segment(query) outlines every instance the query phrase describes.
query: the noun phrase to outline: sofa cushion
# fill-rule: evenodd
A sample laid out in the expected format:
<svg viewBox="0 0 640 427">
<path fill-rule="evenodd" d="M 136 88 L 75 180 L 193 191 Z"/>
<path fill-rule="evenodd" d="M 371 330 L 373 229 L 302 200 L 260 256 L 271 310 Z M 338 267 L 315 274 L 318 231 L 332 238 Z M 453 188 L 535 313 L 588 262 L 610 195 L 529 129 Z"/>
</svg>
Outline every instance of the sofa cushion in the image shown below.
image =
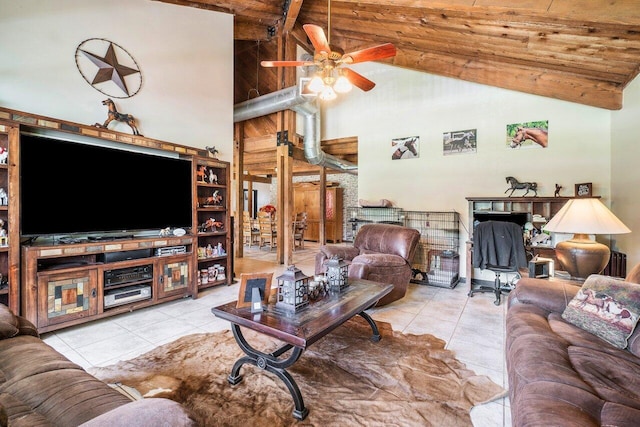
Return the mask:
<svg viewBox="0 0 640 427">
<path fill-rule="evenodd" d="M 580 290 L 569 303 L 562 314 L 562 318 L 619 348 L 627 347 L 627 341 L 633 332 L 640 315 L 640 285 L 600 275 L 591 275 L 585 282 Z"/>
<path fill-rule="evenodd" d="M 615 355 L 588 348 L 571 346 L 568 351 L 571 362 L 584 381 L 591 386 L 599 397 L 606 401 L 617 403 L 640 410 L 640 384 L 637 380 L 640 376 L 640 365 L 635 361 L 626 360 Z"/>
<path fill-rule="evenodd" d="M 177 402 L 164 398 L 149 398 L 131 402 L 127 404 L 114 409 L 84 423 L 79 427 L 111 427 L 121 425 L 125 425 L 135 420 L 135 424 L 129 424 L 138 427 L 157 427 L 161 426 L 174 427 L 192 427 L 196 425 L 184 407 Z"/>
<path fill-rule="evenodd" d="M 9 338 L 16 336 L 19 332 L 19 324 L 18 320 L 14 314 L 4 305 L 0 304 L 0 339 L 4 339 Z"/>
<path fill-rule="evenodd" d="M 601 415 L 601 425 L 604 426 L 629 427 L 637 427 L 640 419 L 640 410 L 609 402 L 604 405 Z"/>
<path fill-rule="evenodd" d="M 626 276 L 625 281 L 633 283 L 639 283 L 640 285 L 640 263 L 639 263 L 633 267 Z"/>
</svg>

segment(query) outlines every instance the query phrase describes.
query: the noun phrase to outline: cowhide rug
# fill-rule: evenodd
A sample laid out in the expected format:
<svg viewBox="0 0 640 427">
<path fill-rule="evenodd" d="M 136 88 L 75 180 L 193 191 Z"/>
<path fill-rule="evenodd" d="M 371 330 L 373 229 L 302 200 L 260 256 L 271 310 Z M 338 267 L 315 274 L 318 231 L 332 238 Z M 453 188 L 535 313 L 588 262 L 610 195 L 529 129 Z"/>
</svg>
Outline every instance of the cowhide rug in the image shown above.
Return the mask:
<svg viewBox="0 0 640 427">
<path fill-rule="evenodd" d="M 241 370 L 243 381 L 233 387 L 226 379 L 235 361 L 243 355 L 230 331 L 190 335 L 159 347 L 137 358 L 104 368 L 93 368 L 88 371 L 109 384 L 118 382 L 134 388 L 146 397 L 167 397 L 186 405 L 201 426 L 288 426 L 292 425 L 315 426 L 457 426 L 472 425 L 468 411 L 475 405 L 505 396 L 506 391 L 486 377 L 476 375 L 455 358 L 453 352 L 444 349 L 445 342 L 431 335 L 406 335 L 393 331 L 388 323 L 377 322 L 383 339 L 378 343 L 370 342 L 371 328 L 362 318 L 355 317 L 310 347 L 294 365 L 288 369 L 300 388 L 310 415 L 302 422 L 293 419 L 293 401 L 284 383 L 274 375 L 246 363 Z M 277 342 L 265 336 L 245 330 L 245 336 L 254 347 L 272 351 L 277 347 Z"/>
</svg>

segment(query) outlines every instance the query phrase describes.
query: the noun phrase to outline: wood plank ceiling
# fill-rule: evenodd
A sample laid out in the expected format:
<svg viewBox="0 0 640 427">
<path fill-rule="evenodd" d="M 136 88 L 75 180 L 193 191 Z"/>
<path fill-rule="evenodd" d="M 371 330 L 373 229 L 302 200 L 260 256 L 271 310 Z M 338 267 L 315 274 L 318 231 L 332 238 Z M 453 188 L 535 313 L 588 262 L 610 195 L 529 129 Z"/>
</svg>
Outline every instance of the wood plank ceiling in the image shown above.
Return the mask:
<svg viewBox="0 0 640 427">
<path fill-rule="evenodd" d="M 397 56 L 384 62 L 397 66 L 477 83 L 613 110 L 622 109 L 623 89 L 640 71 L 640 0 L 455 0 L 446 2 L 434 0 L 330 0 L 330 38 L 332 44 L 348 51 L 387 42 L 393 43 L 397 49 Z M 328 0 L 155 0 L 186 6 L 233 14 L 235 47 L 235 103 L 277 90 L 277 74 L 274 69 L 265 69 L 257 66 L 259 59 L 297 59 L 293 58 L 278 58 L 277 37 L 288 32 L 297 43 L 309 52 L 313 50 L 302 30 L 302 24 L 313 23 L 327 29 Z M 276 127 L 266 119 L 244 129 L 248 139 L 264 137 Z"/>
</svg>

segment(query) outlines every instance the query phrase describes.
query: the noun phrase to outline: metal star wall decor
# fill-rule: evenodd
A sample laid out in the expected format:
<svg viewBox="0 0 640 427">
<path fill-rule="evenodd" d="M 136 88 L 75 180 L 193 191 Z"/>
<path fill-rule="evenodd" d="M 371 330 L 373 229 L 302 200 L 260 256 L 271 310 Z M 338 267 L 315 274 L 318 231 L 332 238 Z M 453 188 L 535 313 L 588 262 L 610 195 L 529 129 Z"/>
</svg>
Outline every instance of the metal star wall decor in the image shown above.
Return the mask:
<svg viewBox="0 0 640 427">
<path fill-rule="evenodd" d="M 84 41 L 77 47 L 75 57 L 77 68 L 82 76 L 93 88 L 106 95 L 116 98 L 129 98 L 138 93 L 142 86 L 142 74 L 138 65 L 133 57 L 123 48 L 117 44 L 105 39 L 93 38 Z"/>
</svg>

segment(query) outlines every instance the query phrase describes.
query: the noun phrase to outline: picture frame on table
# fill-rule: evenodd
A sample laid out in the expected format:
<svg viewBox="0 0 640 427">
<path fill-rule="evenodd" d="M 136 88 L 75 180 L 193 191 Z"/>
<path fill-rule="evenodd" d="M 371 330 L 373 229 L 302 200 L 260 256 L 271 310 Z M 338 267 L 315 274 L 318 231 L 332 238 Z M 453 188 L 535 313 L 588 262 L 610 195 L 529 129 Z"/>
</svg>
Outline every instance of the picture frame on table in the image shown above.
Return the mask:
<svg viewBox="0 0 640 427">
<path fill-rule="evenodd" d="M 575 197 L 578 198 L 588 198 L 592 197 L 592 183 L 578 183 L 580 184 L 575 184 Z"/>
<path fill-rule="evenodd" d="M 261 298 L 262 304 L 267 305 L 270 295 L 273 272 L 269 273 L 241 273 L 240 278 L 240 285 L 238 298 L 236 308 L 252 307 L 252 299 L 253 289 L 257 289 Z"/>
</svg>

